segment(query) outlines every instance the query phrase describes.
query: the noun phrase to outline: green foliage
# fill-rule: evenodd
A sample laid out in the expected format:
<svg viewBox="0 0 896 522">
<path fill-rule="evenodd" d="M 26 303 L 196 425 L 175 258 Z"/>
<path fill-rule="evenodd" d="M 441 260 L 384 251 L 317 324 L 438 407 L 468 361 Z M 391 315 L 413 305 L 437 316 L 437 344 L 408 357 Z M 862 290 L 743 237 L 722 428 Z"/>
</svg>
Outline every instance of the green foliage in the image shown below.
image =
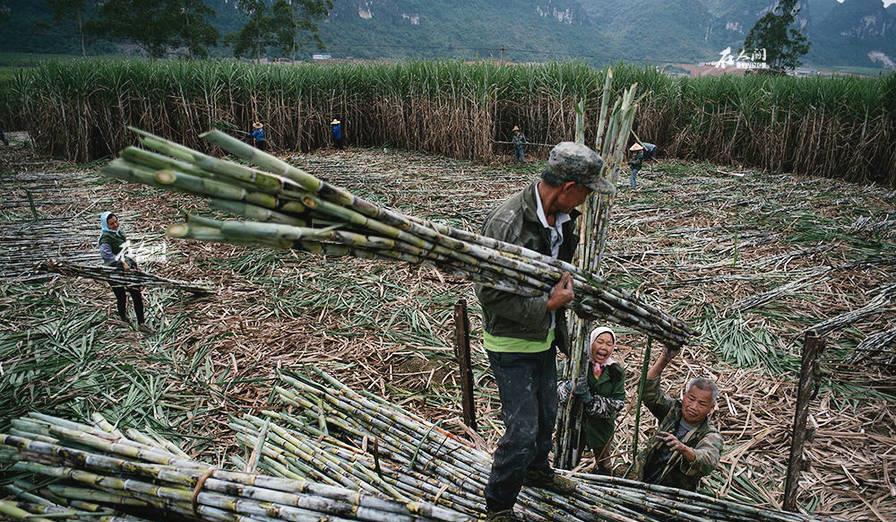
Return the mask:
<svg viewBox="0 0 896 522">
<path fill-rule="evenodd" d="M 254 121 L 264 121 L 277 148 L 305 151 L 328 143 L 329 131 L 322 123 L 337 115 L 349 123 L 352 143 L 367 146 L 391 146 L 469 159 L 486 159 L 494 156 L 494 140 L 508 139 L 512 125 L 519 124 L 533 143 L 551 143 L 573 138 L 575 101 L 586 100 L 585 114 L 599 114 L 604 72 L 577 61 L 507 66 L 485 62 L 427 61 L 392 63 L 289 64 L 250 64 L 233 61 L 76 60 L 47 63 L 19 73 L 0 97 L 12 100 L 10 107 L 21 112 L 20 120 L 32 126 L 41 148 L 81 162 L 109 155 L 131 143 L 122 123 L 140 125 L 201 147 L 196 136 L 214 123 L 244 130 Z M 889 135 L 893 120 L 887 109 L 894 81 L 887 79 L 849 78 L 801 78 L 772 76 L 673 78 L 649 68 L 614 65 L 615 85 L 622 87 L 637 83 L 644 95 L 635 132 L 673 157 L 748 165 L 766 169 L 896 185 L 891 146 L 879 136 Z M 89 125 L 71 116 L 85 111 L 92 114 Z M 586 126 L 585 143 L 594 142 L 594 126 Z"/>
<path fill-rule="evenodd" d="M 770 68 L 777 71 L 793 70 L 801 64 L 800 57 L 808 53 L 810 46 L 807 39 L 794 24 L 800 8 L 797 4 L 797 0 L 781 0 L 775 8 L 759 19 L 747 35 L 743 46 L 745 50 L 765 49 L 767 53 L 767 62 Z"/>
<path fill-rule="evenodd" d="M 52 10 L 53 16 L 53 21 L 59 23 L 67 19 L 73 19 L 77 25 L 79 38 L 81 46 L 81 52 L 82 56 L 86 55 L 86 44 L 85 39 L 84 24 L 86 20 L 87 0 L 45 0 Z"/>
<path fill-rule="evenodd" d="M 721 318 L 717 316 L 715 310 L 710 310 L 704 315 L 703 320 L 697 327 L 703 341 L 725 361 L 739 368 L 760 368 L 767 372 L 776 373 L 795 372 L 799 367 L 799 358 L 787 351 L 783 342 L 762 324 L 748 321 L 740 316 Z"/>
<path fill-rule="evenodd" d="M 228 36 L 228 42 L 233 45 L 233 53 L 235 57 L 248 56 L 258 60 L 270 47 L 279 49 L 284 55 L 295 57 L 304 39 L 312 39 L 319 48 L 323 48 L 323 42 L 320 38 L 317 23 L 327 15 L 332 6 L 332 0 L 275 0 L 269 10 L 264 0 L 239 0 L 239 7 L 249 15 L 248 20 L 241 30 Z"/>
<path fill-rule="evenodd" d="M 203 57 L 208 55 L 208 47 L 217 43 L 218 32 L 207 19 L 215 13 L 201 0 L 110 0 L 100 7 L 98 18 L 85 24 L 85 28 L 88 33 L 113 40 L 121 40 L 131 42 L 137 45 L 152 58 L 164 57 L 172 48 L 181 47 L 186 48 L 190 56 Z"/>
</svg>

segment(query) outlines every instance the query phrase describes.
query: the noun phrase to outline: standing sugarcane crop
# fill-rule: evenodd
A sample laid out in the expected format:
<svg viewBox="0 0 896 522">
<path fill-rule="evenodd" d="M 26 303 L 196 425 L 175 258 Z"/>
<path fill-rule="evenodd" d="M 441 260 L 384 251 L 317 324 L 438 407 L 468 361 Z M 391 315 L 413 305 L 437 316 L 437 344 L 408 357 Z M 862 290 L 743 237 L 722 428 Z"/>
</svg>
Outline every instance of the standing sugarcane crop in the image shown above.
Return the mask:
<svg viewBox="0 0 896 522">
<path fill-rule="evenodd" d="M 659 426 L 645 449 L 638 456 L 630 477 L 647 483 L 696 491 L 702 477 L 709 475 L 718 465 L 723 448 L 722 436 L 709 417 L 716 405 L 718 388 L 714 381 L 703 378 L 694 378 L 687 383 L 682 399 L 672 399 L 661 390 L 660 378 L 663 371 L 676 353 L 666 348 L 648 372 L 644 387 L 643 402 L 659 421 Z"/>
<path fill-rule="evenodd" d="M 488 520 L 516 521 L 513 508 L 522 485 L 547 488 L 566 494 L 574 494 L 575 484 L 568 479 L 555 474 L 548 461 L 557 409 L 556 349 L 569 353 L 564 334 L 566 330 L 565 309 L 575 298 L 573 278 L 565 271 L 553 288 L 538 295 L 526 297 L 479 285 L 475 288 L 483 310 L 484 344 L 498 387 L 506 431 L 498 444 L 485 493 Z M 483 227 L 483 235 L 535 251 L 562 261 L 570 262 L 578 240 L 575 231 L 576 207 L 582 204 L 591 192 L 613 192 L 613 187 L 600 176 L 604 162 L 598 154 L 586 146 L 564 141 L 551 150 L 547 167 L 540 180 L 513 196 L 489 214 Z"/>
</svg>

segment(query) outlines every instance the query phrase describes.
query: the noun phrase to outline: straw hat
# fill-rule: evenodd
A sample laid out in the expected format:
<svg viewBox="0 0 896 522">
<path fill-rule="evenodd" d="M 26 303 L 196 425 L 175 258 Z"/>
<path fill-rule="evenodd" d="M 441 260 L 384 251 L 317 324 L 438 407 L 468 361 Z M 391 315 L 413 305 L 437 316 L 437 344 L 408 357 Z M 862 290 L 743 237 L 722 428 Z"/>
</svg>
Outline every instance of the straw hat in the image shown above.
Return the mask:
<svg viewBox="0 0 896 522">
<path fill-rule="evenodd" d="M 330 124 L 332 125 L 336 125 L 341 123 L 340 120 L 336 119 L 333 119 Z"/>
<path fill-rule="evenodd" d="M 517 126 L 514 126 L 512 130 L 513 131 L 518 131 L 521 129 Z"/>
<path fill-rule="evenodd" d="M 644 149 L 644 148 L 640 143 L 636 143 L 632 145 L 629 150 L 632 151 L 639 151 Z"/>
<path fill-rule="evenodd" d="M 264 125 L 260 122 L 256 122 L 253 124 L 253 128 L 262 128 L 263 126 Z"/>
</svg>

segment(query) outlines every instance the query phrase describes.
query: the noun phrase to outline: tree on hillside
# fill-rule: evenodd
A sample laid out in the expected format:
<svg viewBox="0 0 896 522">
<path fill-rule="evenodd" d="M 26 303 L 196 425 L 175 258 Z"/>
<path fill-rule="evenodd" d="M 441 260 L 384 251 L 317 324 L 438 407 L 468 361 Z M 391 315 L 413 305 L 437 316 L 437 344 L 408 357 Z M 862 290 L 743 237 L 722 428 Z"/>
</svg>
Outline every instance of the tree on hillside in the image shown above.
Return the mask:
<svg viewBox="0 0 896 522">
<path fill-rule="evenodd" d="M 73 19 L 77 26 L 80 40 L 80 44 L 82 56 L 86 56 L 85 30 L 86 14 L 88 6 L 87 0 L 46 0 L 46 1 L 52 12 L 54 22 L 59 23 L 64 21 Z"/>
<path fill-rule="evenodd" d="M 801 64 L 800 57 L 806 54 L 810 47 L 808 40 L 795 25 L 796 17 L 800 9 L 797 0 L 780 0 L 774 8 L 758 20 L 748 34 L 743 45 L 745 52 L 760 49 L 766 49 L 766 62 L 771 69 L 777 71 L 793 70 Z"/>
<path fill-rule="evenodd" d="M 276 0 L 269 10 L 264 0 L 239 0 L 239 6 L 249 17 L 246 24 L 239 32 L 229 35 L 228 39 L 233 46 L 234 55 L 238 57 L 247 56 L 257 60 L 270 48 L 277 48 L 285 55 L 295 58 L 296 53 L 302 46 L 305 40 L 312 40 L 320 49 L 324 47 L 319 35 L 318 22 L 327 15 L 332 7 L 332 0 Z"/>
<path fill-rule="evenodd" d="M 215 12 L 201 0 L 107 0 L 100 9 L 98 19 L 87 23 L 86 28 L 88 32 L 108 39 L 129 41 L 137 45 L 153 58 L 162 57 L 171 49 L 185 48 L 191 57 L 207 55 L 207 49 L 218 41 L 218 31 L 207 21 Z"/>
</svg>

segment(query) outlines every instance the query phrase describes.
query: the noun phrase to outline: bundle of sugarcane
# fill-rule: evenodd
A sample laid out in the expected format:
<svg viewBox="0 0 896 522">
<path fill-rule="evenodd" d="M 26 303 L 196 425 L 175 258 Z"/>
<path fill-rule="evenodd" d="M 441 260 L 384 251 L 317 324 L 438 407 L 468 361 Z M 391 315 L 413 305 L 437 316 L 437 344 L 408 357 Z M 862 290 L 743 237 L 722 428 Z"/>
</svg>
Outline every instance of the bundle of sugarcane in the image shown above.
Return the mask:
<svg viewBox="0 0 896 522">
<path fill-rule="evenodd" d="M 571 265 L 533 251 L 476 234 L 408 216 L 357 197 L 281 160 L 216 130 L 202 135 L 209 142 L 260 168 L 254 168 L 213 157 L 135 129 L 146 149 L 128 147 L 102 171 L 108 175 L 134 182 L 201 195 L 209 199 L 212 207 L 253 221 L 222 221 L 192 216 L 184 223 L 171 226 L 167 233 L 174 237 L 223 242 L 265 245 L 295 249 L 326 255 L 342 255 L 433 264 L 448 273 L 459 275 L 478 283 L 521 295 L 533 296 L 548 293 L 565 271 L 573 275 L 578 291 L 573 307 L 580 316 L 596 317 L 635 328 L 674 346 L 683 345 L 693 332 L 683 322 L 651 306 L 630 294 L 610 287 L 605 281 Z"/>
<path fill-rule="evenodd" d="M 226 471 L 191 459 L 171 442 L 157 436 L 153 438 L 132 430 L 125 437 L 101 417 L 95 416 L 96 426 L 91 426 L 40 414 L 33 413 L 12 421 L 11 434 L 0 434 L 0 459 L 11 464 L 11 471 L 57 480 L 48 486 L 19 488 L 11 492 L 21 500 L 0 505 L 3 513 L 15 519 L 42 520 L 34 517 L 58 518 L 59 510 L 74 509 L 94 512 L 94 516 L 135 515 L 157 520 L 175 516 L 190 520 L 217 521 L 316 521 L 320 520 L 413 521 L 419 520 L 460 521 L 470 520 L 469 516 L 427 503 L 411 500 L 399 502 L 350 489 L 299 479 L 267 476 L 248 472 Z M 31 504 L 41 504 L 50 510 L 35 507 Z"/>
<path fill-rule="evenodd" d="M 609 104 L 614 70 L 608 69 L 604 84 L 594 150 L 599 152 L 605 163 L 600 176 L 614 184 L 623 162 L 638 104 L 636 99 L 637 85 L 633 85 L 625 89 L 621 97 L 615 100 L 611 110 Z M 572 262 L 585 273 L 600 274 L 600 266 L 609 230 L 610 214 L 615 194 L 591 194 L 585 203 L 579 223 L 579 242 Z M 583 404 L 574 396 L 559 409 L 554 447 L 554 466 L 564 469 L 571 469 L 578 465 L 584 445 L 582 440 Z M 575 317 L 568 324 L 571 349 L 569 362 L 564 368 L 562 378 L 574 382 L 585 374 L 587 364 L 583 364 L 591 326 L 590 318 Z M 584 144 L 585 125 L 584 100 L 580 100 L 576 113 L 576 141 Z"/>
<path fill-rule="evenodd" d="M 96 252 L 85 251 L 85 245 L 95 244 L 99 226 L 73 218 L 50 218 L 33 221 L 0 222 L 0 279 L 20 282 L 42 280 L 51 277 L 47 272 L 39 270 L 40 262 L 53 257 L 63 257 L 70 261 L 80 263 L 89 263 L 99 258 Z"/>
<path fill-rule="evenodd" d="M 484 489 L 490 470 L 490 456 L 441 428 L 371 393 L 354 391 L 321 370 L 311 367 L 308 374 L 281 375 L 281 385 L 275 387 L 275 393 L 288 407 L 277 411 L 263 411 L 263 417 L 247 416 L 232 419 L 231 426 L 237 433 L 237 441 L 258 454 L 258 465 L 268 473 L 288 478 L 312 480 L 390 497 L 400 502 L 418 498 L 474 517 L 484 514 Z M 534 488 L 523 488 L 516 509 L 530 520 L 699 521 L 800 521 L 809 519 L 802 515 L 769 510 L 689 492 L 610 477 L 570 473 L 570 477 L 578 482 L 576 494 L 565 496 Z"/>
<path fill-rule="evenodd" d="M 109 266 L 89 265 L 68 262 L 60 259 L 50 259 L 41 264 L 40 268 L 47 272 L 76 277 L 80 277 L 103 281 L 115 286 L 132 287 L 147 287 L 170 288 L 184 291 L 199 295 L 207 295 L 213 292 L 211 288 L 184 281 L 175 280 L 164 278 L 140 271 L 131 270 L 126 272 Z"/>
</svg>

